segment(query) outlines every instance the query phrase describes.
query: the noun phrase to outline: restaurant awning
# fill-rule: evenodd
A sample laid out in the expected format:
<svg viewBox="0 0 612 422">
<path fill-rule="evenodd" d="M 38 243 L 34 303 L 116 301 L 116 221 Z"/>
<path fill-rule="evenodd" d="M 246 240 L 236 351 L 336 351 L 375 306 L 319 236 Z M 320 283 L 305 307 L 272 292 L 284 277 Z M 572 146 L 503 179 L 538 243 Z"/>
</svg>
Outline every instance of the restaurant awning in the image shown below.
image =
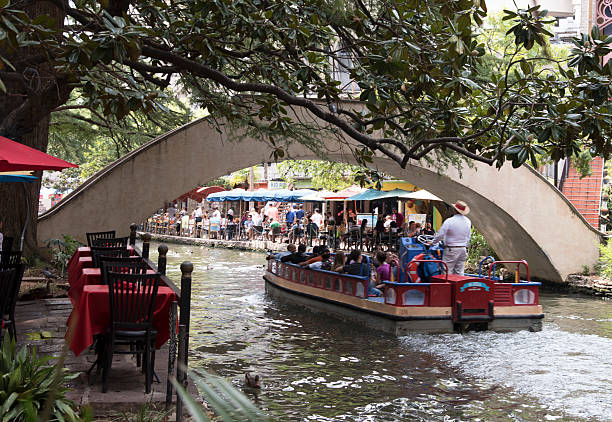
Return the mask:
<svg viewBox="0 0 612 422">
<path fill-rule="evenodd" d="M 370 201 L 375 200 L 395 198 L 402 199 L 425 200 L 443 201 L 441 199 L 427 191 L 423 190 L 412 192 L 400 189 L 394 189 L 390 191 L 380 191 L 373 189 L 368 189 L 368 190 L 359 194 L 346 198 L 350 201 L 357 200 L 366 200 Z"/>
<path fill-rule="evenodd" d="M 201 202 L 204 199 L 210 194 L 217 192 L 225 191 L 224 187 L 216 186 L 207 186 L 195 188 L 188 192 L 178 197 L 175 201 L 184 201 L 188 198 L 193 200 L 197 202 Z"/>
<path fill-rule="evenodd" d="M 330 201 L 342 201 L 349 200 L 351 196 L 354 196 L 361 193 L 367 189 L 354 185 L 325 197 L 325 200 Z"/>
<path fill-rule="evenodd" d="M 267 201 L 286 202 L 301 202 L 303 197 L 315 193 L 314 190 L 305 189 L 295 190 L 293 191 L 285 189 L 274 190 L 260 189 L 253 191 L 246 191 L 243 189 L 234 189 L 234 190 L 222 192 L 214 193 L 210 195 L 205 200 L 213 202 L 230 201 L 236 201 L 238 200 L 263 202 Z"/>
</svg>

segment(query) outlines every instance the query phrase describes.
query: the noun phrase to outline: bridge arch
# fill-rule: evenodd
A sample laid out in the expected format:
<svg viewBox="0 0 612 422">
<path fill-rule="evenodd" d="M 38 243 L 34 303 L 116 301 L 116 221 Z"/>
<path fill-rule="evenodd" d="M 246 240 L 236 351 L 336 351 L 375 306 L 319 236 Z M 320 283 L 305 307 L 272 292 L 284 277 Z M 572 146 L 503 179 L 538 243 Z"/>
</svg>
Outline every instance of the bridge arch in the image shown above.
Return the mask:
<svg viewBox="0 0 612 422">
<path fill-rule="evenodd" d="M 593 266 L 599 258 L 598 246 L 602 234 L 592 228 L 561 193 L 543 177 L 526 165 L 516 170 L 506 165 L 499 170 L 479 162 L 460 170 L 449 168 L 441 175 L 434 169 L 411 162 L 404 170 L 389 159 L 377 157 L 374 163 L 383 172 L 428 190 L 449 203 L 461 198 L 470 204 L 472 222 L 502 259 L 525 259 L 529 262 L 532 275 L 541 279 L 560 282 L 569 274 L 582 271 L 584 265 Z M 228 133 L 217 131 L 207 118 L 203 118 L 160 136 L 116 161 L 92 177 L 38 219 L 38 242 L 67 233 L 82 241 L 85 232 L 117 228 L 120 235 L 127 235 L 130 223 L 143 221 L 158 208 L 161 200 L 170 200 L 200 184 L 225 174 L 269 160 L 269 146 L 251 137 L 236 142 Z M 330 139 L 326 156 L 331 160 L 355 163 L 346 144 Z M 313 152 L 296 142 L 290 148 L 291 159 L 320 159 Z"/>
</svg>

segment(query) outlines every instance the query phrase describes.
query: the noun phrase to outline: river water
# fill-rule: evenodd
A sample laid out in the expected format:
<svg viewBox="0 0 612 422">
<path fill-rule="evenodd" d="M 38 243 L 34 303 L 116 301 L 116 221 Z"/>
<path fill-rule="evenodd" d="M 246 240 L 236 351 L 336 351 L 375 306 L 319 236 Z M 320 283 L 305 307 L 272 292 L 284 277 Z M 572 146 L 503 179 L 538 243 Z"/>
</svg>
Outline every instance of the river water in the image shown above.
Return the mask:
<svg viewBox="0 0 612 422">
<path fill-rule="evenodd" d="M 592 297 L 543 292 L 540 299 L 546 314 L 543 331 L 537 333 L 523 332 L 501 334 L 489 332 L 439 335 L 414 335 L 397 338 L 282 303 L 266 296 L 263 278 L 264 254 L 194 246 L 170 245 L 167 274 L 177 281 L 180 277 L 179 263 L 187 259 L 194 263 L 190 343 L 190 364 L 226 378 L 238 388 L 243 388 L 244 372 L 254 372 L 263 376 L 263 390 L 256 392 L 245 390 L 246 394 L 275 420 L 289 421 L 612 421 L 612 302 Z M 152 245 L 152 259 L 156 260 L 157 245 Z"/>
</svg>

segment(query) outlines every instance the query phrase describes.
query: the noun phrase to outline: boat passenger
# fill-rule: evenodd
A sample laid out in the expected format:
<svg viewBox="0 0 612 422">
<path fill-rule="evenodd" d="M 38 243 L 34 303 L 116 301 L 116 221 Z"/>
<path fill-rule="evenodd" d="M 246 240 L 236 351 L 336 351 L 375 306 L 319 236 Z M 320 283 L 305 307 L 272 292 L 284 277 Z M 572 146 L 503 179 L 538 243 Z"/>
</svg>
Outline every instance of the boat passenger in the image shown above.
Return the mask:
<svg viewBox="0 0 612 422">
<path fill-rule="evenodd" d="M 314 246 L 313 249 L 312 256 L 307 260 L 299 264 L 302 266 L 308 266 L 313 263 L 322 261 L 322 255 L 327 249 L 326 247 L 320 246 Z"/>
<path fill-rule="evenodd" d="M 391 264 L 395 258 L 392 254 L 382 251 L 378 251 L 376 255 L 376 259 L 379 264 L 376 268 L 376 276 L 375 281 L 377 289 L 384 290 L 385 286 L 383 282 L 392 280 L 392 272 L 395 267 L 391 268 Z"/>
<path fill-rule="evenodd" d="M 288 256 L 296 252 L 297 248 L 295 244 L 291 243 L 287 245 L 287 251 L 283 252 L 273 253 L 268 254 L 266 257 L 267 260 L 274 259 L 280 259 L 283 257 Z"/>
<path fill-rule="evenodd" d="M 309 257 L 305 254 L 306 250 L 306 245 L 301 243 L 298 247 L 297 252 L 290 254 L 292 255 L 285 256 L 281 258 L 281 262 L 287 262 L 295 264 L 299 264 L 302 262 L 306 261 Z"/>
<path fill-rule="evenodd" d="M 340 271 L 342 268 L 346 263 L 346 256 L 344 252 L 345 251 L 337 251 L 335 254 L 334 261 L 332 265 L 332 270 L 335 271 Z"/>
<path fill-rule="evenodd" d="M 331 259 L 331 253 L 328 249 L 324 249 L 322 253 L 318 258 L 318 260 L 309 264 L 308 267 L 312 269 L 317 269 L 330 270 L 332 265 Z"/>
<path fill-rule="evenodd" d="M 429 222 L 425 224 L 425 228 L 422 230 L 422 234 L 427 235 L 435 235 L 435 231 L 432 228 L 431 222 L 430 224 Z"/>
<path fill-rule="evenodd" d="M 349 263 L 343 266 L 341 272 L 351 275 L 363 276 L 367 275 L 367 268 L 363 268 L 366 266 L 362 262 L 362 256 L 361 251 L 357 249 L 353 249 L 349 255 L 348 259 Z M 382 296 L 382 291 L 372 285 L 375 283 L 368 283 L 368 295 L 375 296 Z"/>
</svg>

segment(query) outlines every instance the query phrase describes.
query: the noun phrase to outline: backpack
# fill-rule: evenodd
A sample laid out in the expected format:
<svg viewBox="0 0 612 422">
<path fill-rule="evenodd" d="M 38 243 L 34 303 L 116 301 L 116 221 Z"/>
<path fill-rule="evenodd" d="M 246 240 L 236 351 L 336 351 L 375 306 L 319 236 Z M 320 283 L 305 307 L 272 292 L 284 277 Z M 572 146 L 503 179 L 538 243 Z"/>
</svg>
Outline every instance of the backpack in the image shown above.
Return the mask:
<svg viewBox="0 0 612 422">
<path fill-rule="evenodd" d="M 432 276 L 439 275 L 443 273 L 441 266 L 438 262 L 420 262 L 417 268 L 417 273 L 421 281 L 426 283 L 429 282 Z M 422 260 L 427 260 L 436 259 L 427 250 Z"/>
</svg>

